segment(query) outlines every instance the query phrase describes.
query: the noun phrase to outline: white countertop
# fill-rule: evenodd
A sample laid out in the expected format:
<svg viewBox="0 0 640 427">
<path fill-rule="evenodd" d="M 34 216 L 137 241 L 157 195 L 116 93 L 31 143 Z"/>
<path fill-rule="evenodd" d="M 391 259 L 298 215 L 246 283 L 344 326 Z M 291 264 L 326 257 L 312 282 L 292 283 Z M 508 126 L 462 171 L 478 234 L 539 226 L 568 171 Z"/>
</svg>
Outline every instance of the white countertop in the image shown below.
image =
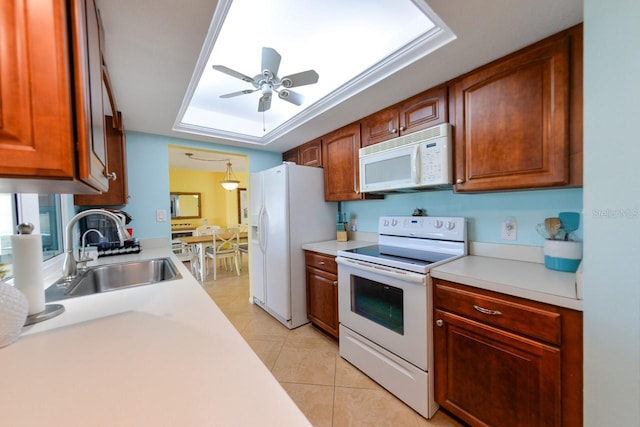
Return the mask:
<svg viewBox="0 0 640 427">
<path fill-rule="evenodd" d="M 542 263 L 511 260 L 499 258 L 471 255 L 441 265 L 432 269 L 430 273 L 433 277 L 506 294 L 582 311 L 582 301 L 577 299 L 576 286 L 576 274 L 551 270 L 547 269 Z"/>
<path fill-rule="evenodd" d="M 26 328 L 18 341 L 0 350 L 0 425 L 13 427 L 42 425 L 87 426 L 305 426 L 311 425 L 270 372 L 186 268 L 166 247 L 144 248 L 140 254 L 100 258 L 100 264 L 170 256 L 182 275 L 183 279 L 60 301 L 67 309 L 60 316 Z"/>
<path fill-rule="evenodd" d="M 340 250 L 346 250 L 371 245 L 376 243 L 375 241 L 351 240 L 344 242 L 339 242 L 336 240 L 332 240 L 328 241 L 318 242 L 303 244 L 301 249 L 312 251 L 329 255 L 337 256 L 337 252 Z"/>
</svg>

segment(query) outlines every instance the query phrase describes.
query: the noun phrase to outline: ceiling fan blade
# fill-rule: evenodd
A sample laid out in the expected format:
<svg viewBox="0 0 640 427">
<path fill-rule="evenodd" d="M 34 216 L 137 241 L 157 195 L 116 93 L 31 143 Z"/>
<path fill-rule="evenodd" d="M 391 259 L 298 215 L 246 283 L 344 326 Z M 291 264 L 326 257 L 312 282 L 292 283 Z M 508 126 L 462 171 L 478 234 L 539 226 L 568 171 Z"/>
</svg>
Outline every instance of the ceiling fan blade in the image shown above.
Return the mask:
<svg viewBox="0 0 640 427">
<path fill-rule="evenodd" d="M 286 76 L 281 78 L 281 85 L 286 88 L 302 86 L 310 84 L 314 84 L 318 82 L 319 76 L 314 70 L 308 70 L 306 71 Z"/>
<path fill-rule="evenodd" d="M 253 83 L 253 78 L 250 77 L 229 68 L 221 65 L 212 65 L 213 69 L 229 75 L 233 77 L 237 78 L 249 83 Z"/>
<path fill-rule="evenodd" d="M 272 96 L 270 95 L 264 95 L 259 99 L 258 112 L 262 112 L 266 111 L 270 109 Z"/>
<path fill-rule="evenodd" d="M 241 95 L 248 94 L 255 92 L 258 89 L 252 89 L 254 90 L 246 89 L 248 90 L 244 90 L 226 94 L 220 95 L 220 98 L 229 98 Z"/>
<path fill-rule="evenodd" d="M 262 47 L 262 74 L 266 76 L 265 71 L 271 73 L 271 77 L 276 78 L 281 59 L 281 57 L 275 49 L 266 47 Z"/>
<path fill-rule="evenodd" d="M 304 101 L 304 96 L 298 93 L 291 91 L 285 89 L 278 92 L 279 99 L 280 98 L 294 104 L 298 106 L 302 104 Z"/>
</svg>

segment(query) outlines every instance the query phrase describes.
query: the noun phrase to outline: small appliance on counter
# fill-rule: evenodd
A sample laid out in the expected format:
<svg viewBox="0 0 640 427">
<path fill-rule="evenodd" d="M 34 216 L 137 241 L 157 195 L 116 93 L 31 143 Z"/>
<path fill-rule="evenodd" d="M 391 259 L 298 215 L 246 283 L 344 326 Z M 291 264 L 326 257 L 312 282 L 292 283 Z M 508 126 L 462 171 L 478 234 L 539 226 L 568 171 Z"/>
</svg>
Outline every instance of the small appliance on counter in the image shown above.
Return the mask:
<svg viewBox="0 0 640 427">
<path fill-rule="evenodd" d="M 80 235 L 84 237 L 84 243 L 88 246 L 92 246 L 97 248 L 97 256 L 101 257 L 142 252 L 139 239 L 126 240 L 122 246 L 120 243 L 117 227 L 115 223 L 102 215 L 89 215 L 79 220 Z M 109 210 L 120 218 L 122 222 L 126 225 L 130 223 L 132 219 L 130 215 L 124 211 L 118 210 Z M 86 233 L 90 230 L 97 230 L 99 233 Z M 129 232 L 133 231 L 129 228 Z"/>
</svg>

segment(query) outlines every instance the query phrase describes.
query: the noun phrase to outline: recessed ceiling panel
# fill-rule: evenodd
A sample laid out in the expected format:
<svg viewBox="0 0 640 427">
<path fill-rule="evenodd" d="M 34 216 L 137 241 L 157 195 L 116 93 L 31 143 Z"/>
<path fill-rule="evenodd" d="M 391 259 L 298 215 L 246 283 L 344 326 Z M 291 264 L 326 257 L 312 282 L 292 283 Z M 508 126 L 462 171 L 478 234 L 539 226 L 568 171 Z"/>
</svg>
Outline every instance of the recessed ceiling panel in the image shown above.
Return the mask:
<svg viewBox="0 0 640 427">
<path fill-rule="evenodd" d="M 248 0 L 219 1 L 209 33 L 175 125 L 176 130 L 264 145 L 351 96 L 454 39 L 454 35 L 426 4 L 417 0 L 379 0 L 372 2 L 334 0 L 312 1 L 288 0 L 272 0 L 260 2 Z M 262 77 L 263 48 L 272 48 L 280 57 L 277 78 L 313 70 L 319 75 L 317 83 L 291 87 L 290 103 L 278 97 L 286 95 L 286 86 L 275 87 L 266 111 L 259 112 L 259 102 L 263 95 L 269 96 L 272 88 L 246 81 L 245 76 L 258 82 Z"/>
</svg>

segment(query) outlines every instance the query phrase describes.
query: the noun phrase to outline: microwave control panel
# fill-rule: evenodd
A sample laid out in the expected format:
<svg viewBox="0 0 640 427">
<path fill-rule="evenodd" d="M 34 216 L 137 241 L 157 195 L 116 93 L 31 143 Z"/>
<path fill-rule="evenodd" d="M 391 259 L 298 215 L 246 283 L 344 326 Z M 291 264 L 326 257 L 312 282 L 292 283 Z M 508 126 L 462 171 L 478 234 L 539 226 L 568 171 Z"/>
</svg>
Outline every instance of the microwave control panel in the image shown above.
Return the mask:
<svg viewBox="0 0 640 427">
<path fill-rule="evenodd" d="M 451 182 L 451 149 L 447 146 L 447 138 L 424 142 L 420 148 L 422 152 L 420 156 L 421 160 L 420 171 L 421 169 L 421 185 L 426 185 L 433 183 Z"/>
</svg>

